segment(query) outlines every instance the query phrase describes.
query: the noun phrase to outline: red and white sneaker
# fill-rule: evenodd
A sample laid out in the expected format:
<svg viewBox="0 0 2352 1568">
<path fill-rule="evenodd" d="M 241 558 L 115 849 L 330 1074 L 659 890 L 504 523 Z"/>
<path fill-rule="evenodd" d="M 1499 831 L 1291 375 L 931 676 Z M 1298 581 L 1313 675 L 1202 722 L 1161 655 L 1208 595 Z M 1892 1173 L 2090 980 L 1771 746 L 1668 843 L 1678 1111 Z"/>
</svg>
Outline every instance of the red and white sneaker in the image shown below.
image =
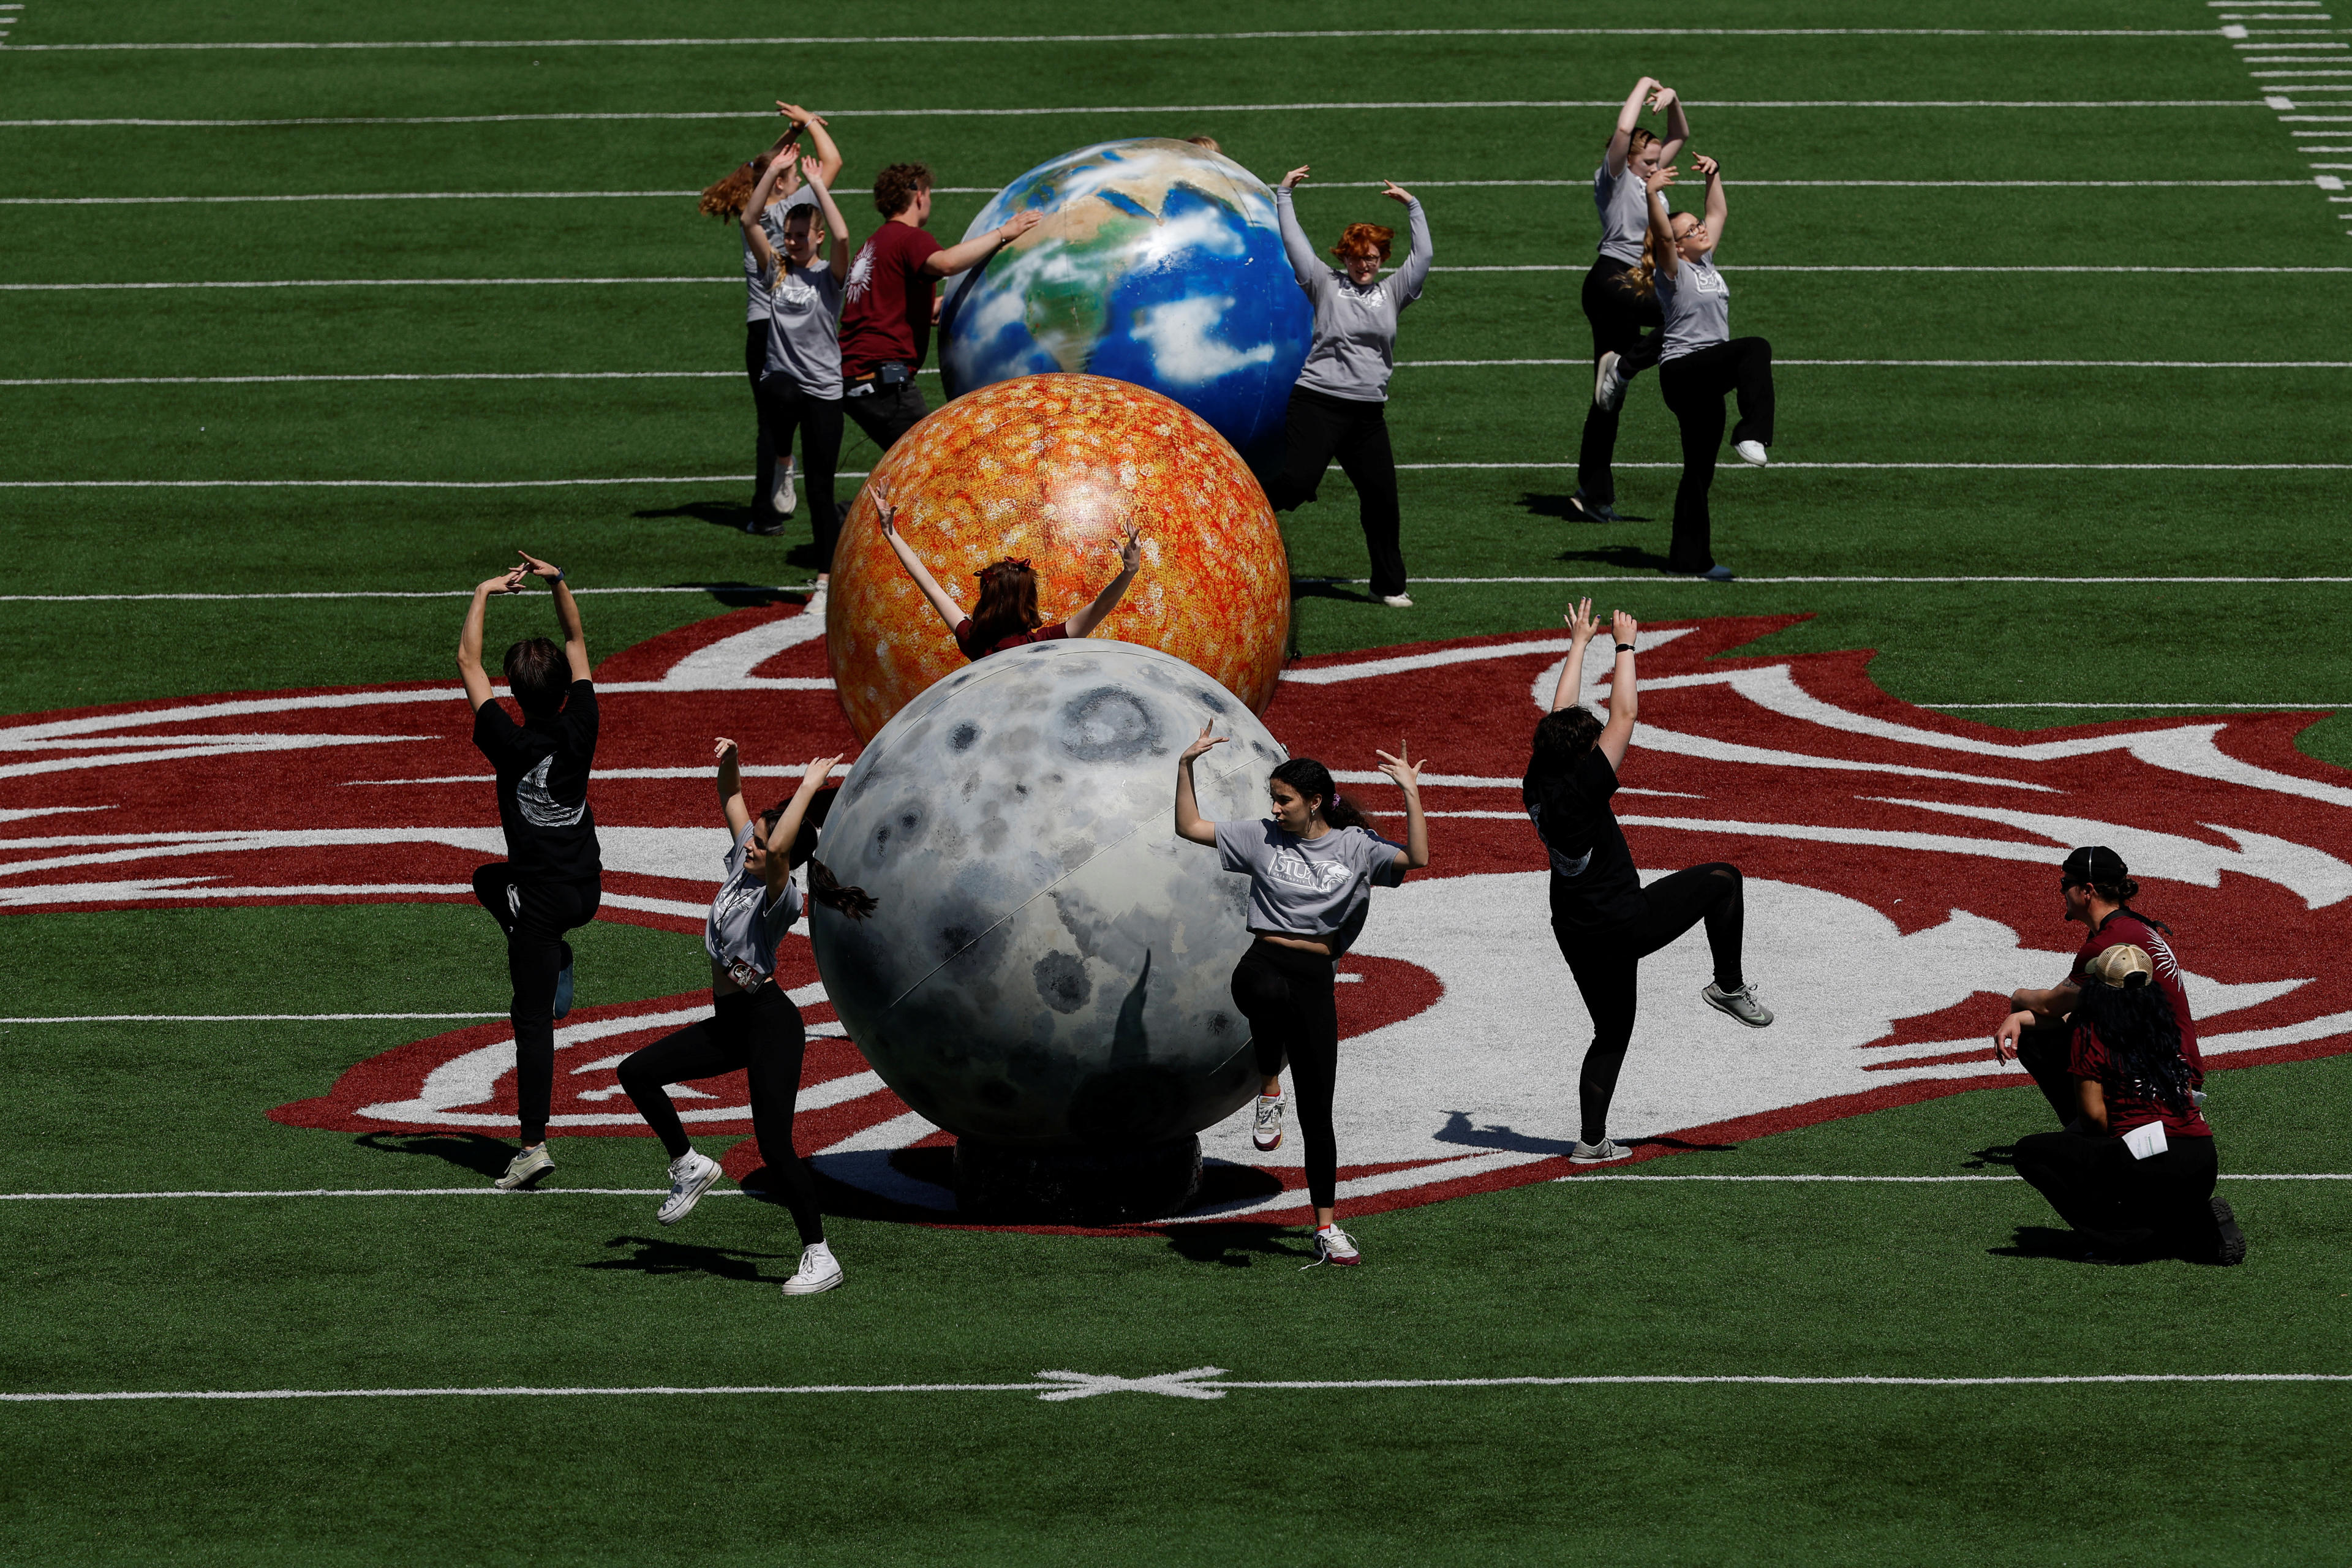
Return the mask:
<svg viewBox="0 0 2352 1568">
<path fill-rule="evenodd" d="M 1284 1098 L 1280 1094 L 1270 1096 L 1261 1095 L 1256 1101 L 1253 1134 L 1254 1146 L 1260 1152 L 1270 1152 L 1279 1148 L 1283 1140 Z"/>
<path fill-rule="evenodd" d="M 1360 1252 L 1348 1234 L 1333 1224 L 1318 1229 L 1314 1237 L 1317 1253 L 1317 1262 L 1343 1266 L 1354 1266 L 1360 1262 Z"/>
</svg>

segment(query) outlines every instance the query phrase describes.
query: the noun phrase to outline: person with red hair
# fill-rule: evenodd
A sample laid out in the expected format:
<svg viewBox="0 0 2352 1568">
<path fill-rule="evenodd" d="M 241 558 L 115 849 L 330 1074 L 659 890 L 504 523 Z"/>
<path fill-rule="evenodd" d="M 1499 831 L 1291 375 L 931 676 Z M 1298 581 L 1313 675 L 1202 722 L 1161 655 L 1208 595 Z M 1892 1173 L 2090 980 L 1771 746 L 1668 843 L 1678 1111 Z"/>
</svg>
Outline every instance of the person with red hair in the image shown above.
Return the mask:
<svg viewBox="0 0 2352 1568">
<path fill-rule="evenodd" d="M 896 510 L 885 491 L 877 489 L 875 497 L 884 535 L 908 572 L 951 632 L 959 648 L 969 661 L 1031 644 L 1087 636 L 1116 606 L 1140 568 L 1139 534 L 1130 523 L 1121 551 L 1121 570 L 1090 603 L 1057 624 L 1041 626 L 1034 571 L 1028 561 L 1010 558 L 992 563 L 976 574 L 981 594 L 970 615 L 940 586 L 919 556 L 895 528 Z"/>
<path fill-rule="evenodd" d="M 1290 510 L 1313 499 L 1334 456 L 1357 491 L 1370 563 L 1370 593 L 1391 607 L 1412 607 L 1401 545 L 1401 513 L 1394 460 L 1385 420 L 1385 405 L 1400 313 L 1419 297 L 1433 255 L 1423 205 L 1407 191 L 1385 180 L 1382 194 L 1406 206 L 1411 237 L 1408 258 L 1384 280 L 1380 274 L 1391 252 L 1393 229 L 1366 223 L 1350 224 L 1331 250 L 1343 266 L 1335 269 L 1316 254 L 1293 213 L 1293 188 L 1309 177 L 1309 165 L 1286 173 L 1274 195 L 1286 253 L 1299 285 L 1315 306 L 1312 345 L 1288 404 L 1286 464 L 1266 489 L 1274 510 Z"/>
</svg>

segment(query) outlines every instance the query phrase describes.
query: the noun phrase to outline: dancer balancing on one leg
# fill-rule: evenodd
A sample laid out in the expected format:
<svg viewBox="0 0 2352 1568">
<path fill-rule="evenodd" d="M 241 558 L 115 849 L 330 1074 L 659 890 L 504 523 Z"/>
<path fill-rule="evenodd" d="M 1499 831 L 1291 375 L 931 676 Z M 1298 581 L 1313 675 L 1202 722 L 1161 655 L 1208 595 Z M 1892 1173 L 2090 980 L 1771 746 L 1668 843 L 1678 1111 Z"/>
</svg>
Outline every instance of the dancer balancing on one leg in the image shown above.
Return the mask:
<svg viewBox="0 0 2352 1568">
<path fill-rule="evenodd" d="M 1663 325 L 1654 292 L 1643 287 L 1639 271 L 1649 226 L 1646 178 L 1675 159 L 1690 133 L 1685 110 L 1675 91 L 1646 76 L 1637 82 L 1622 108 L 1591 187 L 1601 226 L 1597 257 L 1581 287 L 1581 304 L 1591 330 L 1595 384 L 1581 435 L 1574 510 L 1588 521 L 1614 521 L 1613 454 L 1623 395 L 1632 376 L 1656 364 L 1662 339 L 1655 331 L 1644 337 L 1642 328 Z M 1664 140 L 1638 123 L 1644 106 L 1668 116 Z"/>
<path fill-rule="evenodd" d="M 561 569 L 523 553 L 523 564 L 478 586 L 464 623 L 457 657 L 467 700 L 475 712 L 473 741 L 492 764 L 508 858 L 476 869 L 473 890 L 506 935 L 521 1148 L 495 1184 L 507 1191 L 528 1186 L 554 1167 L 545 1144 L 553 1077 L 553 1023 L 570 1011 L 573 990 L 572 952 L 564 934 L 593 919 L 601 900 L 601 859 L 595 825 L 585 796 L 598 733 L 598 711 L 579 609 Z M 561 648 L 542 637 L 517 642 L 506 653 L 503 670 L 525 720 L 518 726 L 497 701 L 481 660 L 487 603 L 492 595 L 519 594 L 533 575 L 550 582 L 563 643 Z"/>
<path fill-rule="evenodd" d="M 814 143 L 825 183 L 829 187 L 843 163 L 821 117 L 780 100 L 776 108 L 789 121 L 785 131 L 768 151 L 751 159 L 701 192 L 698 209 L 706 216 L 737 220 L 761 175 L 780 159 L 783 165 L 774 195 L 760 220 L 772 247 L 782 247 L 785 216 L 793 207 L 814 205 L 814 194 L 802 185 L 797 165 L 803 134 Z M 796 510 L 789 442 L 779 451 L 762 416 L 760 426 L 751 531 L 772 532 Z M 770 300 L 745 233 L 742 259 L 747 283 L 746 372 L 755 398 L 765 361 Z"/>
<path fill-rule="evenodd" d="M 1139 531 L 1129 523 L 1121 551 L 1121 570 L 1088 604 L 1060 622 L 1042 626 L 1034 569 L 1026 560 L 1005 559 L 992 563 L 977 574 L 980 593 L 970 615 L 941 587 L 919 555 L 894 527 L 897 511 L 883 490 L 875 495 L 883 533 L 902 563 L 948 627 L 968 661 L 1030 644 L 1087 637 L 1116 607 L 1140 567 Z"/>
<path fill-rule="evenodd" d="M 694 1150 L 666 1089 L 667 1085 L 745 1071 L 755 1135 L 766 1167 L 778 1179 L 804 1249 L 797 1270 L 782 1287 L 785 1295 L 811 1294 L 838 1286 L 844 1275 L 825 1239 L 814 1178 L 793 1150 L 792 1129 L 806 1039 L 802 1017 L 775 976 L 776 946 L 802 912 L 803 900 L 789 872 L 814 845 L 814 834 L 803 835 L 812 803 L 839 758 L 823 756 L 809 763 L 794 795 L 754 819 L 743 801 L 736 742 L 723 737 L 716 741 L 717 785 L 732 843 L 724 859 L 724 881 L 712 904 L 704 932 L 712 984 L 713 1015 L 632 1054 L 618 1068 L 619 1081 L 668 1152 L 670 1187 L 656 1216 L 665 1226 L 683 1220 L 722 1172 L 719 1163 Z M 871 912 L 875 902 L 859 889 L 838 887 L 812 862 L 813 896 L 856 920 Z"/>
<path fill-rule="evenodd" d="M 2229 1203 L 2213 1195 L 2218 1169 L 2215 1141 L 2194 1100 L 2194 1085 L 2200 1075 L 2184 1046 L 2180 1018 L 2148 952 L 2135 944 L 2107 946 L 2081 970 L 2068 1066 L 2080 1113 L 2066 1131 L 2030 1134 L 2016 1142 L 2016 1173 L 2037 1189 L 2076 1233 L 2092 1244 L 2091 1261 L 2121 1262 L 2169 1253 L 2195 1261 L 2231 1265 L 2244 1261 L 2246 1242 Z"/>
<path fill-rule="evenodd" d="M 1763 468 L 1773 436 L 1773 389 L 1770 344 L 1760 337 L 1731 339 L 1728 330 L 1728 284 L 1713 265 L 1727 215 L 1717 163 L 1702 155 L 1695 163 L 1705 178 L 1705 217 L 1670 213 L 1664 194 L 1677 171 L 1664 167 L 1647 177 L 1651 235 L 1645 269 L 1656 293 L 1664 322 L 1659 374 L 1662 395 L 1680 424 L 1684 468 L 1676 494 L 1668 570 L 1727 582 L 1733 574 L 1712 560 L 1708 498 L 1725 425 L 1723 396 L 1735 392 L 1740 416 L 1730 436 L 1742 460 Z"/>
<path fill-rule="evenodd" d="M 1553 932 L 1590 1014 L 1595 1032 L 1583 1061 L 1580 1082 L 1580 1130 L 1569 1158 L 1585 1163 L 1621 1159 L 1632 1152 L 1607 1136 L 1607 1115 L 1635 1022 L 1638 963 L 1704 921 L 1715 977 L 1701 994 L 1707 1005 L 1752 1027 L 1773 1022 L 1742 973 L 1743 896 L 1741 872 L 1727 862 L 1694 866 L 1643 886 L 1611 804 L 1638 715 L 1635 663 L 1636 621 L 1621 611 L 1612 616 L 1615 654 L 1606 723 L 1578 701 L 1587 646 L 1597 630 L 1588 598 L 1566 617 L 1572 639 L 1549 713 L 1536 726 L 1522 800 L 1550 860 L 1549 903 Z"/>
<path fill-rule="evenodd" d="M 803 158 L 804 188 L 814 192 L 822 212 L 802 205 L 786 214 L 782 247 L 771 245 L 757 218 L 771 198 L 782 161 L 770 164 L 746 207 L 745 235 L 759 264 L 772 306 L 763 366 L 755 386 L 764 423 L 780 449 L 788 449 L 795 431 L 801 437 L 818 568 L 817 591 L 824 592 L 839 530 L 834 489 L 843 430 L 843 387 L 838 328 L 852 241 L 847 225 L 814 158 Z M 817 249 L 830 238 L 830 261 L 818 267 Z M 752 532 L 782 533 L 781 519 Z"/>
<path fill-rule="evenodd" d="M 1224 869 L 1249 874 L 1248 928 L 1255 940 L 1233 973 L 1231 994 L 1250 1025 L 1262 1085 L 1253 1136 L 1258 1149 L 1270 1151 L 1281 1143 L 1281 1071 L 1286 1057 L 1296 1091 L 1318 1262 L 1359 1263 L 1359 1248 L 1336 1222 L 1337 1152 L 1333 1116 L 1339 1040 L 1335 1000 L 1336 963 L 1362 930 L 1372 885 L 1399 886 L 1406 872 L 1430 864 L 1427 825 L 1419 795 L 1418 762 L 1379 752 L 1380 768 L 1402 792 L 1409 823 L 1402 847 L 1372 833 L 1360 810 L 1337 790 L 1327 768 L 1309 758 L 1291 758 L 1275 768 L 1268 788 L 1275 814 L 1270 818 L 1210 822 L 1198 812 L 1192 772 L 1195 760 L 1228 738 L 1203 732 L 1179 758 L 1173 823 L 1179 837 L 1219 850 Z"/>
<path fill-rule="evenodd" d="M 1390 278 L 1379 277 L 1391 251 L 1393 229 L 1366 223 L 1350 224 L 1331 250 L 1343 265 L 1336 269 L 1317 256 L 1293 211 L 1293 188 L 1309 177 L 1309 165 L 1289 170 L 1275 191 L 1277 219 L 1295 277 L 1315 307 L 1311 347 L 1288 403 L 1285 465 L 1266 491 L 1275 511 L 1292 510 L 1313 500 L 1334 456 L 1358 493 L 1374 596 L 1393 608 L 1412 606 L 1401 543 L 1401 511 L 1394 458 L 1384 416 L 1401 312 L 1419 297 L 1433 256 L 1424 209 L 1411 193 L 1387 181 L 1383 195 L 1406 205 L 1411 237 L 1407 258 Z"/>
</svg>

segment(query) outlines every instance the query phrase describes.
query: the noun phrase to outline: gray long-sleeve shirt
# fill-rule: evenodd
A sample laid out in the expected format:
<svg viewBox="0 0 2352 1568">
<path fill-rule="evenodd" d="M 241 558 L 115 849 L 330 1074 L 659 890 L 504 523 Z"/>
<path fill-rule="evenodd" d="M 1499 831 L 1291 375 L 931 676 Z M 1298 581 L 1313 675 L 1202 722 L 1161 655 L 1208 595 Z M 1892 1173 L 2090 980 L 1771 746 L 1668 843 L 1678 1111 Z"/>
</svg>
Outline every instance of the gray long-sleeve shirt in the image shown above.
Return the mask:
<svg viewBox="0 0 2352 1568">
<path fill-rule="evenodd" d="M 1360 289 L 1317 253 L 1297 223 L 1289 189 L 1276 188 L 1275 197 L 1282 237 L 1297 281 L 1315 307 L 1312 344 L 1297 385 L 1334 398 L 1383 403 L 1393 365 L 1394 344 L 1401 311 L 1419 296 L 1433 254 L 1424 213 L 1418 200 L 1407 204 L 1411 240 L 1407 258 L 1392 273 Z"/>
</svg>

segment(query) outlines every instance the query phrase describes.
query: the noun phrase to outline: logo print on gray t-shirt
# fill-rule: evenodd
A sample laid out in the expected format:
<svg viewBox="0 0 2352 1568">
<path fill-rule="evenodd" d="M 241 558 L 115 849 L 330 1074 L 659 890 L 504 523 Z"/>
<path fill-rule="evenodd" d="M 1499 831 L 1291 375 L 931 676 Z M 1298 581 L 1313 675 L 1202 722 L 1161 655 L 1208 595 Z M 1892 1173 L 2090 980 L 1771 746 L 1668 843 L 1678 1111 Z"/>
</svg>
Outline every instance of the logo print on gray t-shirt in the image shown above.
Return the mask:
<svg viewBox="0 0 2352 1568">
<path fill-rule="evenodd" d="M 1271 861 L 1269 874 L 1284 880 L 1313 888 L 1327 894 L 1345 887 L 1353 880 L 1357 873 L 1351 867 L 1338 861 L 1311 862 L 1296 849 L 1284 848 L 1276 851 Z"/>
</svg>

